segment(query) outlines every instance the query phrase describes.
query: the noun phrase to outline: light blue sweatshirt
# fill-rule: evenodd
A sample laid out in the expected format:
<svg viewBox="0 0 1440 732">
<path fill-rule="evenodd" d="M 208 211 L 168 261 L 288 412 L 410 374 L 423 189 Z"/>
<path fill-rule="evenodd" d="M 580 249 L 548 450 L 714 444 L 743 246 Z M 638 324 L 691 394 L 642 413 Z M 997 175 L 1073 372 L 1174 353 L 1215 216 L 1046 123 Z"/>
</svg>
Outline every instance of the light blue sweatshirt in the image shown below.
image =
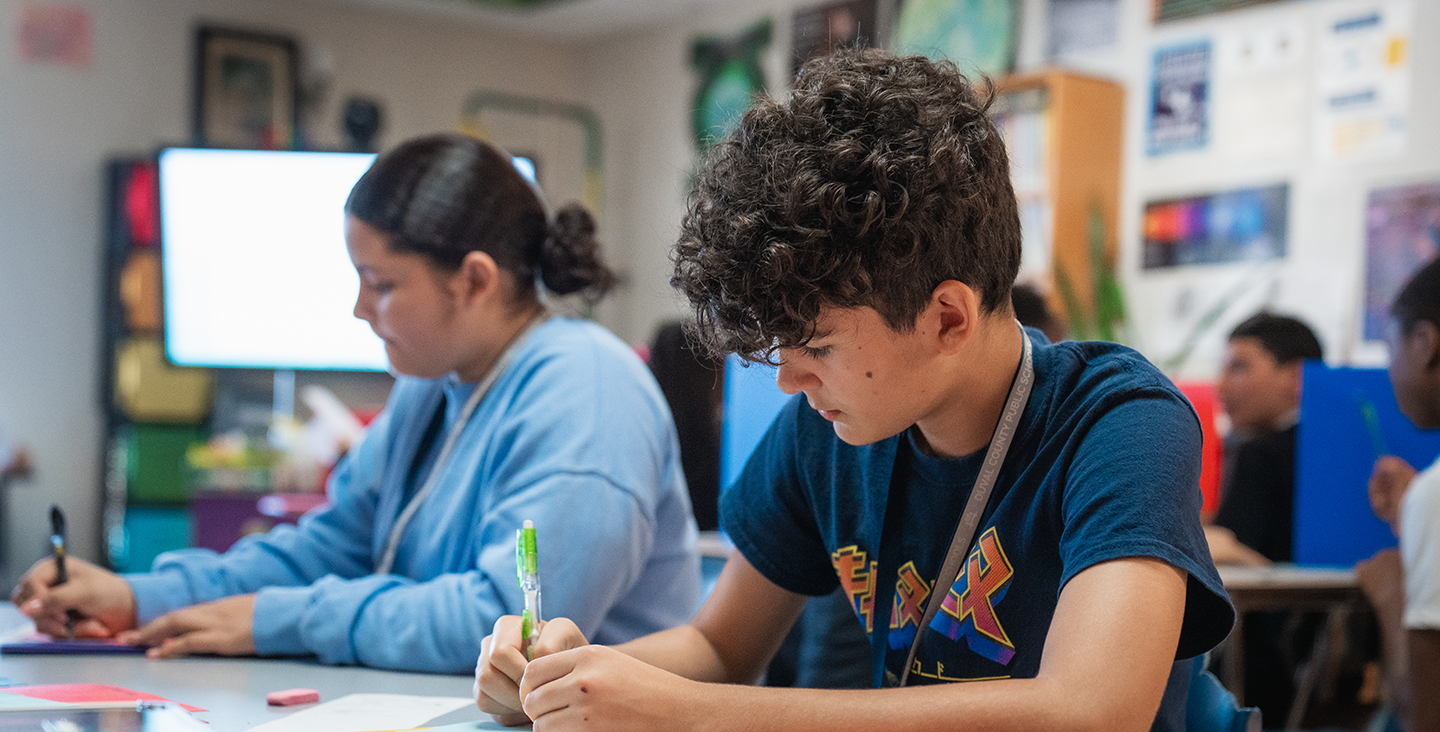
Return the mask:
<svg viewBox="0 0 1440 732">
<path fill-rule="evenodd" d="M 147 574 L 125 575 L 136 596 L 138 621 L 142 624 L 175 609 L 236 594 L 255 592 L 254 639 L 259 655 L 314 655 L 324 662 L 437 672 L 472 672 L 483 638 L 499 617 L 524 608 L 516 577 L 515 532 L 527 518 L 537 525 L 544 617 L 570 617 L 594 643 L 616 643 L 689 621 L 699 602 L 699 566 L 696 537 L 671 415 L 649 372 L 624 343 L 594 323 L 554 317 L 534 331 L 469 420 L 438 482 L 403 532 L 391 574 L 373 574 L 398 515 L 424 433 L 438 411 L 443 391 L 450 392 L 441 442 L 473 386 L 449 380 L 398 379 L 385 410 L 337 467 L 328 486 L 330 503 L 289 526 L 242 540 L 224 554 L 194 548 L 162 554 Z"/>
</svg>

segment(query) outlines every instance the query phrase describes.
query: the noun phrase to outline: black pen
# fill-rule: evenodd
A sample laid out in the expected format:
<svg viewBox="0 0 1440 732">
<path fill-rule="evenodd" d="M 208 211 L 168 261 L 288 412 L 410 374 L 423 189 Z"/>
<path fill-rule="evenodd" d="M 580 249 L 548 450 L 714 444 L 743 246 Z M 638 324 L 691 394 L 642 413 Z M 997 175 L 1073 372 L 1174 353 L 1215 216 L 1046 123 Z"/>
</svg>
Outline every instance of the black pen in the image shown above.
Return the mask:
<svg viewBox="0 0 1440 732">
<path fill-rule="evenodd" d="M 69 580 L 65 562 L 66 555 L 65 536 L 65 521 L 63 513 L 57 505 L 52 505 L 50 515 L 52 529 L 51 542 L 56 564 L 56 580 L 52 586 L 58 586 L 64 584 Z M 81 617 L 77 610 L 69 609 L 66 613 L 66 635 L 68 640 L 73 640 L 76 621 Z"/>
</svg>

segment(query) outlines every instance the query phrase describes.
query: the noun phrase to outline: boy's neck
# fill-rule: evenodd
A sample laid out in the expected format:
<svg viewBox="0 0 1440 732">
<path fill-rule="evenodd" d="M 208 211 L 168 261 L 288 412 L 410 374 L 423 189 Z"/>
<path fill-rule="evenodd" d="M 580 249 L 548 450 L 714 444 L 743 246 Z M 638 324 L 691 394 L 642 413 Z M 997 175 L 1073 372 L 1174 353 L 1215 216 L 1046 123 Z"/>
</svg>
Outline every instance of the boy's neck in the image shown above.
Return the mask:
<svg viewBox="0 0 1440 732">
<path fill-rule="evenodd" d="M 1021 328 L 1011 317 L 984 317 L 973 341 L 952 360 L 950 386 L 930 412 L 916 421 L 917 443 L 923 451 L 936 457 L 953 458 L 973 454 L 985 448 L 989 443 L 1004 407 L 1023 352 Z"/>
</svg>

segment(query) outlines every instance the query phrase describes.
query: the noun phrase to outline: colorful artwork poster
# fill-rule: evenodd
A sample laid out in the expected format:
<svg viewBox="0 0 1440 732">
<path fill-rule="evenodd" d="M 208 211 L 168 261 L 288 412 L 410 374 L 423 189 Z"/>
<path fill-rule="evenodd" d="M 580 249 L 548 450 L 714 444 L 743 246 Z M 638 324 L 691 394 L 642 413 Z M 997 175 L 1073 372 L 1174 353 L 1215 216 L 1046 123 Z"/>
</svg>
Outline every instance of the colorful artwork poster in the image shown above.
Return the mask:
<svg viewBox="0 0 1440 732">
<path fill-rule="evenodd" d="M 1371 191 L 1366 210 L 1366 267 L 1363 324 L 1363 340 L 1382 342 L 1390 315 L 1390 305 L 1406 281 L 1420 268 L 1440 255 L 1440 181 Z"/>
<path fill-rule="evenodd" d="M 1154 57 L 1154 73 L 1152 85 L 1150 116 L 1147 131 L 1147 151 L 1150 156 L 1204 147 L 1208 139 L 1208 116 L 1211 64 L 1211 43 L 1207 40 L 1157 50 Z"/>
<path fill-rule="evenodd" d="M 1143 226 L 1144 236 L 1142 259 L 1144 270 L 1190 265 L 1269 260 L 1283 258 L 1287 243 L 1289 184 L 1273 186 L 1241 189 L 1207 195 L 1155 201 L 1146 204 Z"/>
<path fill-rule="evenodd" d="M 1016 4 L 1013 0 L 904 0 L 899 10 L 891 46 L 899 53 L 927 55 L 932 58 L 945 58 L 955 63 L 967 74 L 977 72 L 993 76 L 1004 75 L 1012 70 L 1015 62 L 1018 24 Z"/>
<path fill-rule="evenodd" d="M 801 66 L 810 59 L 828 55 L 841 48 L 863 48 L 881 45 L 877 35 L 877 19 L 876 0 L 848 0 L 800 11 L 795 14 L 792 25 L 792 77 L 797 74 Z"/>
</svg>

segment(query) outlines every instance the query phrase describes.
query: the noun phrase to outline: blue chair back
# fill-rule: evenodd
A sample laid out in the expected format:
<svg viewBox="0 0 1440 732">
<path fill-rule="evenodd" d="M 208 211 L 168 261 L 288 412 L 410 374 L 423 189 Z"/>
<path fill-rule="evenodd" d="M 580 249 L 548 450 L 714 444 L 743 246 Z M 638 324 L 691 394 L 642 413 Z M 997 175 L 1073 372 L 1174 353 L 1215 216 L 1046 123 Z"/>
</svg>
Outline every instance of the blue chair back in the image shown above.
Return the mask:
<svg viewBox="0 0 1440 732">
<path fill-rule="evenodd" d="M 1222 685 L 1216 676 L 1205 669 L 1207 656 L 1200 656 L 1190 660 L 1191 667 L 1190 682 L 1186 707 L 1186 729 L 1190 732 L 1261 732 L 1261 713 L 1257 707 L 1239 707 L 1233 694 Z"/>
</svg>

